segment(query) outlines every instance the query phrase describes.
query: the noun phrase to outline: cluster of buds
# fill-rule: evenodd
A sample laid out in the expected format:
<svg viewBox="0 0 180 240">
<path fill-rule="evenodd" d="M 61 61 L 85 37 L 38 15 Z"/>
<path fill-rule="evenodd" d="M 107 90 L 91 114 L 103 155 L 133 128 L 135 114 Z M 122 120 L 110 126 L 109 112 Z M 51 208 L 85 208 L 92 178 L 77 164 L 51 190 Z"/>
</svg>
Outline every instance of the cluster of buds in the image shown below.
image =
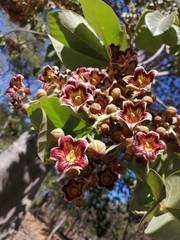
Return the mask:
<svg viewBox="0 0 180 240">
<path fill-rule="evenodd" d="M 151 104 L 156 100 L 151 91 L 151 86 L 154 82 L 158 72 L 154 70 L 146 72 L 144 68 L 140 66 L 137 67 L 137 54 L 133 49 L 129 48 L 124 52 L 119 50 L 119 46 L 114 46 L 113 43 L 110 47 L 110 53 L 111 59 L 106 69 L 90 68 L 81 67 L 72 72 L 68 70 L 61 72 L 58 67 L 45 66 L 42 74 L 40 74 L 39 79 L 42 83 L 42 87 L 36 94 L 37 98 L 44 96 L 54 96 L 59 98 L 60 105 L 65 105 L 71 107 L 75 113 L 84 112 L 92 123 L 92 128 L 99 132 L 101 137 L 96 138 L 90 134 L 78 139 L 64 133 L 62 129 L 54 129 L 51 133 L 52 140 L 57 143 L 57 147 L 52 148 L 50 152 L 50 158 L 56 162 L 56 169 L 60 172 L 67 173 L 69 180 L 62 188 L 66 202 L 74 202 L 76 206 L 83 206 L 84 191 L 93 186 L 110 190 L 114 189 L 114 184 L 120 179 L 120 175 L 126 171 L 127 163 L 136 157 L 137 162 L 145 166 L 156 160 L 157 156 L 165 151 L 171 151 L 170 142 L 179 149 L 180 141 L 179 137 L 180 133 L 180 118 L 175 107 L 169 107 L 160 115 L 156 115 L 151 109 Z"/>
<path fill-rule="evenodd" d="M 28 95 L 30 95 L 32 93 L 30 88 L 27 88 L 22 82 L 22 80 L 25 78 L 20 74 L 19 74 L 15 77 L 14 77 L 10 80 L 8 88 L 6 89 L 6 93 L 9 94 L 9 95 L 11 99 L 10 106 L 15 109 L 21 109 L 23 113 L 27 114 L 26 113 L 26 110 L 29 105 L 26 103 L 25 105 L 24 102 L 26 102 L 28 99 Z"/>
</svg>

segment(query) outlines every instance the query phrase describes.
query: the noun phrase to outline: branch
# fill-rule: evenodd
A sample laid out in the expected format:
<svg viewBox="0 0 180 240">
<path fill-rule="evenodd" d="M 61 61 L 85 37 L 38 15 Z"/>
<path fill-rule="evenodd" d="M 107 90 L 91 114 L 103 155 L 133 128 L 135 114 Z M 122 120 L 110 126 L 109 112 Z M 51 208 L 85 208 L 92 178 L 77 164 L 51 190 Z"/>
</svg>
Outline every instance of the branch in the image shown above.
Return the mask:
<svg viewBox="0 0 180 240">
<path fill-rule="evenodd" d="M 145 65 L 150 62 L 154 60 L 159 56 L 157 55 L 161 55 L 160 54 L 164 49 L 165 45 L 163 44 L 157 51 L 154 55 L 145 61 L 139 64 L 140 65 Z"/>
<path fill-rule="evenodd" d="M 19 28 L 11 30 L 10 31 L 6 33 L 2 36 L 0 38 L 1 39 L 7 35 L 8 35 L 13 32 L 26 32 L 35 34 L 47 36 L 47 33 L 40 32 L 32 30 L 30 30 L 22 28 Z"/>
<path fill-rule="evenodd" d="M 65 214 L 63 218 L 61 220 L 54 228 L 49 235 L 47 239 L 47 240 L 51 240 L 53 236 L 61 226 L 66 220 L 68 216 L 68 215 Z"/>
</svg>

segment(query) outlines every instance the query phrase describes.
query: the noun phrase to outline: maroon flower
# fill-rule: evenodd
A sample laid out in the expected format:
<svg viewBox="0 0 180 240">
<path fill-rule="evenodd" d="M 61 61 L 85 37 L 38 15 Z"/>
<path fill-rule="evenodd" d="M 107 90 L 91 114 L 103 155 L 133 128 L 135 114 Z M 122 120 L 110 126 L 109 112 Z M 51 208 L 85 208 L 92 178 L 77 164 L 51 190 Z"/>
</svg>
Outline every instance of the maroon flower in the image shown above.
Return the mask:
<svg viewBox="0 0 180 240">
<path fill-rule="evenodd" d="M 125 122 L 130 129 L 133 129 L 137 124 L 142 122 L 143 121 L 147 120 L 151 120 L 152 118 L 151 114 L 147 112 L 145 112 L 146 108 L 146 103 L 142 101 L 138 102 L 135 106 L 132 102 L 128 100 L 123 102 L 123 110 L 121 110 L 118 112 L 117 113 L 117 117 L 118 117 Z"/>
<path fill-rule="evenodd" d="M 99 71 L 99 69 L 97 68 L 93 68 L 88 72 L 84 73 L 84 75 L 83 75 L 86 80 L 90 85 L 92 88 L 92 89 L 96 87 L 98 87 L 106 89 L 110 87 L 112 83 L 112 80 L 111 80 L 106 72 L 102 70 L 103 71 Z"/>
<path fill-rule="evenodd" d="M 78 181 L 74 179 L 69 179 L 67 183 L 61 188 L 63 189 L 61 189 L 64 194 L 64 198 L 67 202 L 71 202 L 76 198 L 83 198 L 84 196 L 83 191 L 83 187 L 85 184 L 85 182 L 83 181 Z"/>
<path fill-rule="evenodd" d="M 112 171 L 111 168 L 107 167 L 105 170 L 99 171 L 97 172 L 98 178 L 99 180 L 97 185 L 99 188 L 103 188 L 104 187 L 108 190 L 110 191 L 114 189 L 114 183 L 120 179 L 120 175 L 119 174 Z"/>
<path fill-rule="evenodd" d="M 84 73 L 89 72 L 90 70 L 84 67 L 80 67 L 82 68 L 77 68 L 76 71 L 71 72 L 70 77 L 68 81 L 69 82 L 73 81 L 78 82 L 86 82 L 85 78 L 84 77 Z"/>
<path fill-rule="evenodd" d="M 50 83 L 58 80 L 58 78 L 59 68 L 56 66 L 51 67 L 48 65 L 44 67 L 43 72 L 43 73 L 38 76 L 38 79 L 43 82 L 46 83 Z"/>
<path fill-rule="evenodd" d="M 20 74 L 16 75 L 18 76 L 12 78 L 9 83 L 9 87 L 6 89 L 6 93 L 7 93 L 11 96 L 9 97 L 13 97 L 16 93 L 21 92 L 24 94 L 22 95 L 27 95 L 31 94 L 31 90 L 30 89 L 25 87 L 25 86 L 22 82 L 22 80 L 25 78 Z"/>
<path fill-rule="evenodd" d="M 113 99 L 112 97 L 104 93 L 99 89 L 96 89 L 93 94 L 94 98 L 94 101 L 89 103 L 92 103 L 90 104 L 97 103 L 101 106 L 101 114 L 105 112 L 106 107 Z"/>
<path fill-rule="evenodd" d="M 67 85 L 64 90 L 64 94 L 63 95 L 60 99 L 60 103 L 63 105 L 68 105 L 72 107 L 75 111 L 79 111 L 77 110 L 88 101 L 92 101 L 93 100 L 93 96 L 91 94 L 87 92 L 87 87 L 85 83 L 80 82 L 75 86 L 71 85 Z"/>
<path fill-rule="evenodd" d="M 148 91 L 150 91 L 151 84 L 155 82 L 155 79 L 154 79 L 158 73 L 156 70 L 152 70 L 147 73 L 144 69 L 143 67 L 138 67 L 135 69 L 134 76 L 127 76 L 122 79 L 127 83 L 127 85 L 126 87 L 131 89 L 132 90 L 143 93 L 143 92 Z"/>
<path fill-rule="evenodd" d="M 165 144 L 163 141 L 159 140 L 159 134 L 153 131 L 151 131 L 147 133 L 139 132 L 136 135 L 136 139 L 133 145 L 134 147 L 134 153 L 139 156 L 143 156 L 146 160 L 150 160 L 151 161 L 155 160 L 158 154 L 165 149 Z"/>
<path fill-rule="evenodd" d="M 56 161 L 56 169 L 61 172 L 67 172 L 70 168 L 74 168 L 81 169 L 85 167 L 88 163 L 88 159 L 86 155 L 85 156 L 85 152 L 88 146 L 88 142 L 84 139 L 75 139 L 71 137 L 73 136 L 68 135 L 60 138 L 59 137 L 58 146 L 51 149 L 50 154 L 50 158 Z"/>
</svg>

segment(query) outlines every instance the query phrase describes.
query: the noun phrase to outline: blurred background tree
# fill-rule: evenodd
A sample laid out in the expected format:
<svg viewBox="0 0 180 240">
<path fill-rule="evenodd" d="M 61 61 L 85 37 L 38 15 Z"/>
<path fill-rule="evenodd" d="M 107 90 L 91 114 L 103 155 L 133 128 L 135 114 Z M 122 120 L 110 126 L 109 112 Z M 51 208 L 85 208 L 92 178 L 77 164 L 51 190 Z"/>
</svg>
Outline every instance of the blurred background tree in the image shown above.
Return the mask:
<svg viewBox="0 0 180 240">
<path fill-rule="evenodd" d="M 0 0 L 0 7 L 1 11 L 0 16 L 1 21 L 0 42 L 1 63 L 0 66 L 0 109 L 1 113 L 0 117 L 1 125 L 0 134 L 1 138 L 0 143 L 0 148 L 2 152 L 25 131 L 30 129 L 29 121 L 19 112 L 10 111 L 7 105 L 8 99 L 5 95 L 5 91 L 8 85 L 10 78 L 20 73 L 25 77 L 25 84 L 34 91 L 41 85 L 36 78 L 46 64 L 55 65 L 62 68 L 64 67 L 58 58 L 47 36 L 48 31 L 47 24 L 47 13 L 50 11 L 65 8 L 81 14 L 81 7 L 78 0 L 53 0 L 55 1 L 25 0 L 20 1 L 12 0 Z M 79 210 L 72 205 L 64 202 L 62 193 L 60 191 L 61 185 L 65 181 L 65 177 L 56 172 L 52 166 L 43 172 L 44 176 L 49 172 L 36 195 L 35 200 L 30 203 L 26 209 L 20 210 L 23 212 L 22 219 L 27 208 L 33 203 L 32 212 L 42 219 L 43 214 L 47 215 L 51 230 L 52 229 L 62 223 L 57 230 L 61 236 L 65 236 L 70 239 L 146 239 L 142 232 L 136 233 L 136 225 L 139 219 L 130 213 L 129 204 L 135 182 L 134 176 L 128 172 L 122 176 L 116 187 L 116 190 L 110 195 L 105 190 L 92 188 L 87 194 L 86 204 Z M 173 105 L 177 108 L 180 109 L 180 101 L 179 97 L 180 91 L 180 85 L 179 48 L 169 48 L 163 45 L 155 52 L 139 46 L 136 43 L 135 29 L 141 16 L 145 9 L 161 10 L 162 13 L 179 12 L 174 1 L 168 1 L 154 0 L 150 1 L 110 0 L 104 0 L 104 2 L 111 6 L 119 18 L 120 23 L 125 25 L 127 31 L 129 46 L 133 46 L 138 53 L 139 65 L 143 65 L 147 71 L 153 69 L 159 70 L 159 76 L 153 88 L 154 94 L 159 97 L 159 103 L 153 107 L 159 111 L 163 110 L 165 106 Z M 1 194 L 5 196 L 10 196 L 4 193 L 4 183 L 1 183 Z M 28 165 L 24 166 L 24 171 L 28 173 Z M 20 221 L 15 227 L 16 231 L 20 225 Z M 4 211 L 0 217 L 5 216 Z M 13 188 L 13 180 L 12 185 L 9 189 Z M 38 174 L 43 174 L 40 170 Z M 64 223 L 60 221 L 64 218 Z"/>
</svg>

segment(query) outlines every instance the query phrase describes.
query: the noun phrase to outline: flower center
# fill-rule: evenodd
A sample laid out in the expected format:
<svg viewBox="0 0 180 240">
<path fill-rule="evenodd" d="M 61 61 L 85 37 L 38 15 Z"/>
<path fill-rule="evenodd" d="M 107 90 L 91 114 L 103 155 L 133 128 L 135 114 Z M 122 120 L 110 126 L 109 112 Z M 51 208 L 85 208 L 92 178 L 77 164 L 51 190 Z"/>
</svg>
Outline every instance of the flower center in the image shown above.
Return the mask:
<svg viewBox="0 0 180 240">
<path fill-rule="evenodd" d="M 67 154 L 66 158 L 68 162 L 73 162 L 75 160 L 76 156 L 74 152 L 74 150 L 72 150 Z"/>
<path fill-rule="evenodd" d="M 104 182 L 106 184 L 110 183 L 111 179 L 110 176 L 106 176 L 106 178 L 105 176 L 103 180 Z"/>
<path fill-rule="evenodd" d="M 72 188 L 71 191 L 72 196 L 77 196 L 78 193 L 78 189 L 76 188 Z"/>
<path fill-rule="evenodd" d="M 76 105 L 80 105 L 81 103 L 81 96 L 76 96 L 75 99 L 75 103 Z"/>
<path fill-rule="evenodd" d="M 131 120 L 132 122 L 136 122 L 136 116 L 132 111 L 130 114 Z"/>
<path fill-rule="evenodd" d="M 96 85 L 97 83 L 96 79 L 94 78 L 92 78 L 92 85 Z"/>
<path fill-rule="evenodd" d="M 142 81 L 141 79 L 138 79 L 138 82 L 140 86 L 141 86 L 143 82 Z"/>
<path fill-rule="evenodd" d="M 145 144 L 145 148 L 147 151 L 151 151 L 152 149 L 151 145 L 147 142 Z"/>
</svg>

